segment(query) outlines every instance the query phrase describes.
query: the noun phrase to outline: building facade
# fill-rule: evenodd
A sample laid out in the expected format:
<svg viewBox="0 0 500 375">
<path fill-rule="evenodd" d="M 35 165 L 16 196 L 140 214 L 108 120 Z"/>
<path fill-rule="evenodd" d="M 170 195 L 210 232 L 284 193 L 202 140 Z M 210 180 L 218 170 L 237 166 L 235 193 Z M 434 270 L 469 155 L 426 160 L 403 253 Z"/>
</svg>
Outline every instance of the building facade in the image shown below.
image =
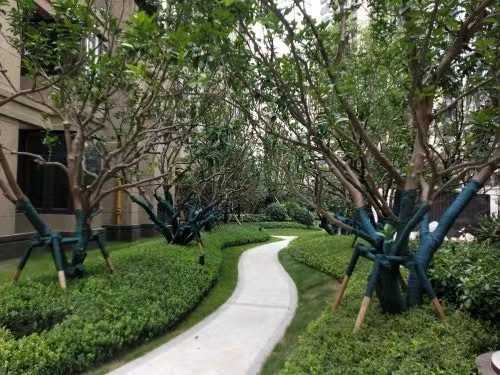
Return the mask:
<svg viewBox="0 0 500 375">
<path fill-rule="evenodd" d="M 38 166 L 30 157 L 17 155 L 6 150 L 5 153 L 13 173 L 17 176 L 18 183 L 43 218 L 54 230 L 65 233 L 74 231 L 75 219 L 66 174 L 57 167 Z M 0 107 L 0 141 L 4 147 L 15 152 L 29 152 L 45 156 L 49 151 L 43 140 L 48 129 L 51 136 L 63 139 L 63 128 L 56 116 L 41 116 L 48 110 L 27 97 L 19 96 Z M 130 201 L 128 195 L 119 192 L 110 195 L 101 202 L 102 212 L 93 222 L 94 227 L 109 226 L 112 239 L 131 239 L 144 234 L 152 234 L 151 225 L 146 215 L 140 207 Z M 0 37 L 0 65 L 6 76 L 0 75 L 0 100 L 10 97 L 12 93 L 31 87 L 32 81 L 24 75 L 21 66 L 21 57 L 17 49 L 8 43 L 7 16 L 0 13 L 0 23 L 5 37 Z M 14 241 L 26 241 L 34 230 L 22 213 L 16 212 L 15 206 L 0 194 L 0 257 L 3 248 Z M 45 0 L 37 0 L 36 18 L 49 23 L 53 12 L 51 3 Z M 112 14 L 129 14 L 137 10 L 137 4 L 132 0 L 126 0 L 112 3 Z M 63 140 L 50 150 L 52 161 L 66 162 L 66 152 Z M 16 3 L 12 0 L 10 6 Z"/>
</svg>

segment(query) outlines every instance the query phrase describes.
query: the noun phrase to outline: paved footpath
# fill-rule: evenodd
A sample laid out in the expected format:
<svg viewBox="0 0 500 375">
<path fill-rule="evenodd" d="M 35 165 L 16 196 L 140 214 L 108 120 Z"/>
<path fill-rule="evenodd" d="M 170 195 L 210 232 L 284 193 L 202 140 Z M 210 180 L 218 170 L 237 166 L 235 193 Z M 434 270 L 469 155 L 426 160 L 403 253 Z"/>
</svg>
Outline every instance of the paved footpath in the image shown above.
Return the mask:
<svg viewBox="0 0 500 375">
<path fill-rule="evenodd" d="M 215 312 L 198 324 L 166 344 L 110 373 L 114 375 L 160 375 L 225 375 L 258 374 L 266 358 L 284 334 L 294 315 L 297 304 L 297 292 L 294 283 L 278 261 L 278 252 L 285 247 L 294 237 L 279 236 L 284 240 L 256 247 L 244 252 L 239 261 L 239 273 L 237 287 L 230 299 Z"/>
</svg>

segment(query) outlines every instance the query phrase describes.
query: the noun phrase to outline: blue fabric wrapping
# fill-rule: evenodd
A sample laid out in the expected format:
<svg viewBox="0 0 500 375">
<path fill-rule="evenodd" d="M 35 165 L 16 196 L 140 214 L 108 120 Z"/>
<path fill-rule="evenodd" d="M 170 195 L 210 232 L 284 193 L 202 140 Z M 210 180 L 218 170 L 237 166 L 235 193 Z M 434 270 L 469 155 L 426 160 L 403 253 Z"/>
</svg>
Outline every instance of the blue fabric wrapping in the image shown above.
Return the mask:
<svg viewBox="0 0 500 375">
<path fill-rule="evenodd" d="M 482 184 L 477 181 L 472 179 L 460 193 L 451 205 L 444 213 L 439 221 L 438 227 L 436 229 L 430 236 L 430 245 L 427 245 L 426 248 L 420 248 L 419 251 L 428 252 L 430 254 L 424 254 L 426 260 L 423 264 L 426 269 L 434 253 L 441 245 L 447 233 L 452 227 L 454 222 L 463 210 L 477 193 L 482 186 Z"/>
<path fill-rule="evenodd" d="M 379 241 L 379 237 L 375 229 L 371 223 L 369 216 L 364 207 L 357 209 L 357 220 L 361 230 L 359 234 L 355 232 L 356 234 L 369 242 L 375 246 L 378 241 Z"/>
</svg>

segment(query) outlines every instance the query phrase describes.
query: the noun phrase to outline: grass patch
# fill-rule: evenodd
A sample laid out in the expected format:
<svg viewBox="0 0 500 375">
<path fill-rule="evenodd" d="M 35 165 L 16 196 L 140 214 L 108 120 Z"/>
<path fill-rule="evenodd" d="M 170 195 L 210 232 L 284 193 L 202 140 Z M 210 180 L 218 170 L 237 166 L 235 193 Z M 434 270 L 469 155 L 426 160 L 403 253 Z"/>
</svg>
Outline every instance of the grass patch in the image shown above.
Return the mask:
<svg viewBox="0 0 500 375">
<path fill-rule="evenodd" d="M 51 262 L 43 257 L 32 261 L 32 274 L 27 268 L 25 277 L 16 284 L 5 284 L 0 286 L 0 359 L 0 374 L 65 374 L 85 371 L 95 363 L 109 359 L 125 348 L 130 347 L 139 342 L 148 341 L 161 334 L 181 320 L 192 310 L 207 293 L 216 280 L 222 260 L 221 248 L 269 240 L 268 234 L 250 227 L 225 226 L 205 236 L 206 266 L 198 265 L 199 248 L 194 244 L 186 247 L 167 245 L 163 239 L 156 239 L 113 249 L 112 258 L 118 273 L 112 276 L 108 273 L 99 255 L 94 253 L 86 262 L 88 276 L 83 279 L 69 281 L 67 296 L 63 295 L 57 284 Z M 11 331 L 20 321 L 26 326 L 33 325 L 34 332 L 16 340 Z"/>
<path fill-rule="evenodd" d="M 298 290 L 298 306 L 295 315 L 284 336 L 274 349 L 267 359 L 262 370 L 261 374 L 266 375 L 277 374 L 293 351 L 300 335 L 305 332 L 309 323 L 318 318 L 327 305 L 329 305 L 338 283 L 334 278 L 320 271 L 295 261 L 290 254 L 288 250 L 284 250 L 279 253 L 279 259 L 281 263 L 293 280 Z"/>
<path fill-rule="evenodd" d="M 448 306 L 445 310 L 447 317 L 447 323 L 443 324 L 438 321 L 429 305 L 413 309 L 407 313 L 393 316 L 382 313 L 375 298 L 360 333 L 352 333 L 354 324 L 366 286 L 372 263 L 362 258 L 359 263 L 346 291 L 341 307 L 335 314 L 329 307 L 325 309 L 320 318 L 312 323 L 299 341 L 282 371 L 287 374 L 465 374 L 477 373 L 473 360 L 477 354 L 497 348 L 500 344 L 499 333 L 489 325 L 471 318 L 468 314 Z M 288 251 L 295 260 L 328 273 L 338 280 L 342 277 L 352 254 L 352 236 L 318 236 L 293 242 Z"/>
</svg>

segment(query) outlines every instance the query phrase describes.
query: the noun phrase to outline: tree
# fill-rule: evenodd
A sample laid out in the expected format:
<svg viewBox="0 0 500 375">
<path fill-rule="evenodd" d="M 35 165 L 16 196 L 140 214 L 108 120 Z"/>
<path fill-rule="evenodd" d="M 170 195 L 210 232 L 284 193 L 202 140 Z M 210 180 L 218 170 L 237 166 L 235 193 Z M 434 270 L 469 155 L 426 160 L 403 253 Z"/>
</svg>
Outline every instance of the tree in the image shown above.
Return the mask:
<svg viewBox="0 0 500 375">
<path fill-rule="evenodd" d="M 493 82 L 498 82 L 498 29 L 492 25 L 496 12 L 492 1 L 438 1 L 410 2 L 382 1 L 372 2 L 371 24 L 368 31 L 369 43 L 349 42 L 349 17 L 353 10 L 340 1 L 335 13 L 335 24 L 318 23 L 308 14 L 302 1 L 296 0 L 290 5 L 278 5 L 275 1 L 267 0 L 260 3 L 235 3 L 231 6 L 239 9 L 237 37 L 233 43 L 233 65 L 228 67 L 226 78 L 235 81 L 233 101 L 256 127 L 294 147 L 299 147 L 321 156 L 332 174 L 349 194 L 356 208 L 358 229 L 347 226 L 332 217 L 317 204 L 303 196 L 304 200 L 332 223 L 349 229 L 369 242 L 370 246 L 358 245 L 334 305 L 336 310 L 359 255 L 373 260 L 374 266 L 355 328 L 359 329 L 375 288 L 384 311 L 398 313 L 419 303 L 424 293 L 429 295 L 440 316 L 444 316 L 426 276 L 427 266 L 459 213 L 499 166 L 500 156 L 498 121 L 495 125 L 491 113 L 498 113 L 498 93 Z M 444 108 L 452 108 L 473 93 L 484 95 L 487 111 L 483 108 L 467 115 L 491 125 L 488 133 L 481 137 L 488 151 L 479 157 L 469 153 L 450 168 L 440 161 L 441 152 L 433 144 L 440 127 L 438 101 L 458 72 L 468 75 L 466 90 Z M 452 171 L 461 178 L 467 173 L 475 172 L 460 195 L 443 216 L 436 231 L 430 235 L 428 229 L 428 210 L 435 196 L 460 178 L 452 177 L 445 183 L 441 177 Z M 395 229 L 380 235 L 371 223 L 365 207 L 367 203 Z M 418 250 L 409 252 L 408 235 L 419 224 L 422 234 Z M 402 294 L 400 264 L 410 268 L 407 299 Z M 380 63 L 370 65 L 360 63 L 364 51 L 376 55 Z M 466 138 L 474 133 L 471 128 L 463 129 Z M 372 77 L 374 91 L 365 92 Z M 387 181 L 382 191 L 378 189 L 381 181 Z M 461 149 L 464 143 L 458 142 L 456 148 Z M 479 68 L 482 74 L 474 77 Z M 395 93 L 392 101 L 391 87 Z"/>
</svg>

